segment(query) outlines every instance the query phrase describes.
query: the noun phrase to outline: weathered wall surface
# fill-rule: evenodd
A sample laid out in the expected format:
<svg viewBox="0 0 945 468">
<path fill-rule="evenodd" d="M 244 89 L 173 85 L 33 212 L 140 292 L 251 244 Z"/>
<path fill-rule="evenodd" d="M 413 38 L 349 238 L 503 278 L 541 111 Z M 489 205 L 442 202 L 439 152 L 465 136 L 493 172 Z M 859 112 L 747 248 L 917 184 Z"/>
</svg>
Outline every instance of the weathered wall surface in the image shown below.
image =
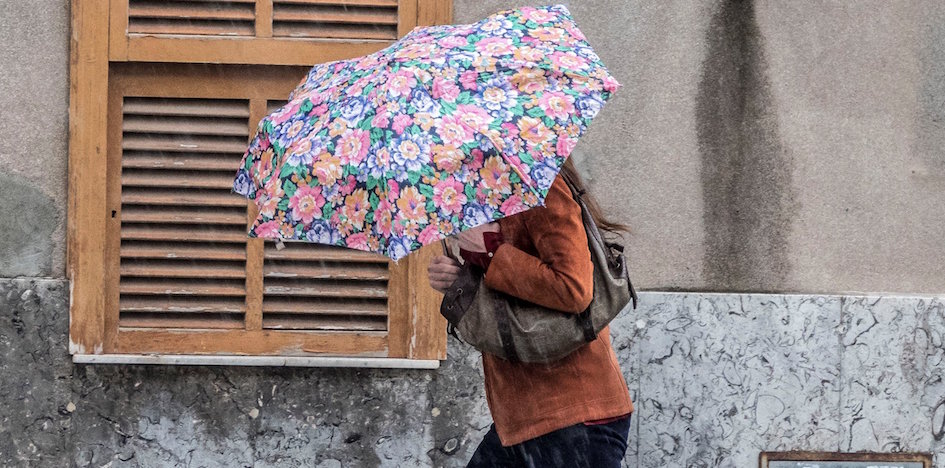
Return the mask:
<svg viewBox="0 0 945 468">
<path fill-rule="evenodd" d="M 576 151 L 607 211 L 637 229 L 631 239 L 634 269 L 642 286 L 650 289 L 808 292 L 881 291 L 938 293 L 945 290 L 945 219 L 940 208 L 945 202 L 945 106 L 945 4 L 938 1 L 795 2 L 734 0 L 705 2 L 576 0 L 565 2 L 612 73 L 624 86 L 592 125 Z M 513 4 L 504 0 L 456 1 L 456 20 L 466 23 Z"/>
<path fill-rule="evenodd" d="M 608 212 L 633 226 L 633 266 L 640 286 L 647 289 L 817 292 L 868 291 L 936 293 L 945 290 L 945 219 L 939 207 L 945 202 L 945 106 L 945 5 L 935 0 L 804 3 L 757 0 L 694 2 L 678 0 L 662 2 L 586 0 L 566 2 L 609 68 L 624 86 L 594 124 L 575 154 Z M 40 2 L 3 2 L 4 14 L 0 20 L 0 135 L 0 213 L 7 222 L 0 229 L 0 276 L 63 276 L 68 92 L 68 1 L 44 0 Z M 472 21 L 513 4 L 503 0 L 455 0 L 456 22 Z"/>
<path fill-rule="evenodd" d="M 169 466 L 246 467 L 357 467 L 464 466 L 490 422 L 484 398 L 478 353 L 451 341 L 448 361 L 437 371 L 73 365 L 66 352 L 67 287 L 64 281 L 0 280 L 0 392 L 0 466 L 77 466 L 146 467 Z M 626 467 L 753 467 L 762 450 L 897 451 L 945 452 L 945 297 L 750 295 L 695 293 L 642 293 L 639 311 L 619 317 L 612 326 L 613 341 L 636 405 Z M 936 468 L 945 468 L 945 457 L 936 456 Z"/>
<path fill-rule="evenodd" d="M 945 452 L 945 305 L 945 248 L 945 49 L 945 3 L 934 0 L 837 2 L 580 0 L 566 3 L 623 88 L 595 122 L 574 154 L 608 212 L 636 228 L 631 239 L 635 280 L 644 289 L 799 292 L 806 295 L 675 293 L 644 293 L 643 308 L 613 324 L 614 341 L 637 405 L 627 466 L 754 466 L 758 451 L 799 449 Z M 462 466 L 489 424 L 477 354 L 451 341 L 448 359 L 438 371 L 115 366 L 76 366 L 67 357 L 68 285 L 64 280 L 68 88 L 68 0 L 0 1 L 0 261 L 0 279 L 0 297 L 0 466 Z M 454 0 L 457 22 L 473 21 L 499 9 L 532 2 Z M 837 296 L 848 291 L 897 292 L 901 295 Z"/>
<path fill-rule="evenodd" d="M 69 3 L 63 0 L 42 0 L 26 2 L 13 0 L 2 0 L 0 20 L 0 221 L 0 277 L 27 276 L 64 277 L 65 249 L 67 142 L 68 137 Z"/>
</svg>

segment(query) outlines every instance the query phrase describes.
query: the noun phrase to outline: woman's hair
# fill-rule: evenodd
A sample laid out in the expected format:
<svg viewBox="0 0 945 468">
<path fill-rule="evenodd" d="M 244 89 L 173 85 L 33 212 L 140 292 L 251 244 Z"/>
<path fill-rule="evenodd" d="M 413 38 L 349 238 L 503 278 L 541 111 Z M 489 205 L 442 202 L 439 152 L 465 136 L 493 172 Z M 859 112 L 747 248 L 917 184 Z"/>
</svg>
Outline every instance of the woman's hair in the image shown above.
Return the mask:
<svg viewBox="0 0 945 468">
<path fill-rule="evenodd" d="M 562 166 L 560 173 L 573 183 L 578 192 L 582 194 L 582 199 L 593 219 L 600 229 L 617 234 L 621 232 L 625 233 L 629 233 L 631 229 L 627 225 L 611 221 L 605 217 L 599 205 L 596 200 L 588 191 L 571 158 L 568 158 Z"/>
</svg>

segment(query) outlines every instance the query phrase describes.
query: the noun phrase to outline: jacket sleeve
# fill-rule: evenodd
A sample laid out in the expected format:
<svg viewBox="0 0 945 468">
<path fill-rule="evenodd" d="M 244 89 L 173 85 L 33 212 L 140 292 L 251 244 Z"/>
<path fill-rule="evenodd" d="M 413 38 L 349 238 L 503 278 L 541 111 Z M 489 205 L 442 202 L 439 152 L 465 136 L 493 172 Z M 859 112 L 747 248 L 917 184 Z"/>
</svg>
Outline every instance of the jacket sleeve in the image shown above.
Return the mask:
<svg viewBox="0 0 945 468">
<path fill-rule="evenodd" d="M 518 215 L 523 217 L 527 234 L 538 253 L 536 257 L 508 243 L 501 244 L 495 252 L 485 276 L 485 283 L 488 287 L 543 306 L 566 312 L 582 313 L 589 305 L 593 297 L 593 268 L 580 207 L 574 200 L 566 183 L 559 176 L 551 186 L 545 200 L 545 206 L 532 209 Z"/>
</svg>

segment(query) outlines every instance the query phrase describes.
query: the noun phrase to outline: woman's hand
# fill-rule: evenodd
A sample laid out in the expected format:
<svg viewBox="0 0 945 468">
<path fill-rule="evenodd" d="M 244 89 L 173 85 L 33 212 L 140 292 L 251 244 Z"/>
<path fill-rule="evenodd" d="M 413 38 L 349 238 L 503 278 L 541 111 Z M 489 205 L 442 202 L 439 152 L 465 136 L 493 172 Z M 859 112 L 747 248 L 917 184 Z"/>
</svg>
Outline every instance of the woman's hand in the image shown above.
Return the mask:
<svg viewBox="0 0 945 468">
<path fill-rule="evenodd" d="M 459 248 L 471 252 L 486 252 L 487 250 L 484 242 L 483 233 L 488 232 L 501 232 L 499 224 L 495 222 L 491 222 L 462 232 L 457 235 Z"/>
<path fill-rule="evenodd" d="M 457 279 L 461 270 L 458 261 L 448 257 L 440 255 L 432 259 L 428 267 L 428 277 L 431 286 L 439 292 L 444 293 Z"/>
</svg>

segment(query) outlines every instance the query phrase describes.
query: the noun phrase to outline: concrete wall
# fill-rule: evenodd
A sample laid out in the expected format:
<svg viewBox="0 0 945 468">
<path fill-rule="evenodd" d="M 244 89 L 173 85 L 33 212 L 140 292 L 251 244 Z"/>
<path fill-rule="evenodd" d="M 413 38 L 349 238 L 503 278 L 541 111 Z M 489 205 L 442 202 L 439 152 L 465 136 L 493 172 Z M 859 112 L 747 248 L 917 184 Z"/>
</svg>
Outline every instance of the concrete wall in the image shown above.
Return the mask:
<svg viewBox="0 0 945 468">
<path fill-rule="evenodd" d="M 448 361 L 437 371 L 73 365 L 66 352 L 67 284 L 56 280 L 0 280 L 0 367 L 0 466 L 221 467 L 463 467 L 491 422 L 484 397 L 479 354 L 461 343 L 450 341 Z M 636 405 L 625 467 L 755 467 L 760 450 L 876 451 L 919 451 L 936 453 L 935 468 L 945 468 L 945 307 L 945 297 L 757 295 L 694 293 L 643 293 L 639 310 L 618 317 L 612 327 L 613 343 Z"/>
<path fill-rule="evenodd" d="M 0 277 L 63 277 L 65 261 L 65 235 L 67 192 L 67 164 L 69 65 L 69 2 L 62 0 L 42 0 L 26 2 L 11 0 L 2 0 L 0 20 L 0 221 Z"/>
<path fill-rule="evenodd" d="M 588 0 L 567 3 L 611 71 L 624 85 L 579 146 L 576 155 L 608 213 L 636 228 L 631 240 L 634 275 L 644 289 L 817 292 L 868 291 L 937 293 L 945 290 L 945 217 L 939 207 L 945 203 L 945 4 L 936 0 L 797 3 L 769 1 L 694 2 L 675 0 L 661 2 Z M 0 135 L 0 217 L 10 221 L 0 228 L 0 276 L 63 276 L 68 94 L 68 1 L 44 0 L 40 2 L 5 1 L 0 34 Z M 455 1 L 456 22 L 469 22 L 512 4 L 504 0 Z"/>
<path fill-rule="evenodd" d="M 623 1 L 589 0 L 565 2 L 597 51 L 623 87 L 598 118 L 576 150 L 608 212 L 633 226 L 632 265 L 641 286 L 649 289 L 830 292 L 851 291 L 942 292 L 945 288 L 945 218 L 940 207 L 945 203 L 945 105 L 945 4 L 937 0 L 788 2 L 780 1 Z M 511 4 L 505 0 L 458 1 L 456 20 L 465 23 Z"/>
<path fill-rule="evenodd" d="M 935 0 L 842 2 L 586 0 L 567 2 L 580 26 L 624 87 L 594 123 L 574 155 L 609 213 L 636 228 L 630 239 L 634 277 L 646 293 L 641 310 L 618 319 L 613 328 L 615 345 L 638 406 L 626 466 L 752 466 L 759 450 L 944 450 L 945 426 L 943 267 L 945 238 L 945 42 L 945 4 Z M 0 466 L 462 466 L 488 425 L 478 354 L 451 340 L 448 359 L 438 371 L 114 366 L 74 366 L 67 356 L 68 286 L 64 274 L 69 12 L 67 0 L 0 1 L 0 264 Z M 455 0 L 456 21 L 471 21 L 512 4 L 504 0 Z M 838 295 L 853 290 L 873 295 Z"/>
</svg>

